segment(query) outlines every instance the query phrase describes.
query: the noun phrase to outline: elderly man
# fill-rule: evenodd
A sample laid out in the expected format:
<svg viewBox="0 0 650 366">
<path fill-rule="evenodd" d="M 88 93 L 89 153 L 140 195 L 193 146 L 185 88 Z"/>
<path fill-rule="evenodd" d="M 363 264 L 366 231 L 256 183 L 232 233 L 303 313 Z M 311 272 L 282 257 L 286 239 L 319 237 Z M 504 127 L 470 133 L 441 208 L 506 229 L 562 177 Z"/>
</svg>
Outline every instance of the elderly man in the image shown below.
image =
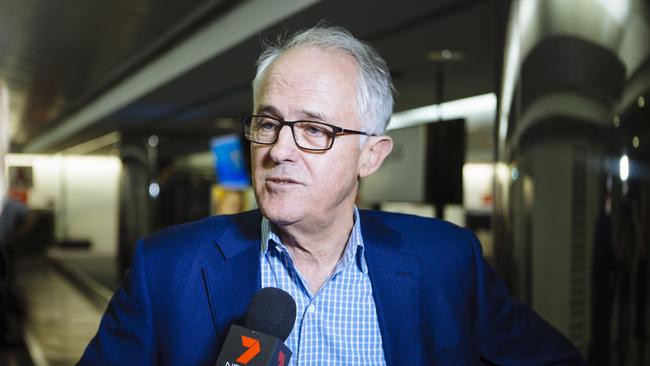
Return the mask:
<svg viewBox="0 0 650 366">
<path fill-rule="evenodd" d="M 254 115 L 243 119 L 246 136 L 251 142 L 254 190 L 260 210 L 229 216 L 220 216 L 165 230 L 141 241 L 136 248 L 131 269 L 122 288 L 115 295 L 80 364 L 151 365 L 214 365 L 230 325 L 242 317 L 254 294 L 262 287 L 278 287 L 289 293 L 297 303 L 298 317 L 286 344 L 293 351 L 292 365 L 476 365 L 480 362 L 502 365 L 532 365 L 583 364 L 572 344 L 524 305 L 512 300 L 493 270 L 484 263 L 479 244 L 470 232 L 439 220 L 358 210 L 354 204 L 360 180 L 376 171 L 392 149 L 392 140 L 383 134 L 392 112 L 392 85 L 386 64 L 375 51 L 340 28 L 319 26 L 296 34 L 285 43 L 262 53 L 254 83 Z"/>
</svg>

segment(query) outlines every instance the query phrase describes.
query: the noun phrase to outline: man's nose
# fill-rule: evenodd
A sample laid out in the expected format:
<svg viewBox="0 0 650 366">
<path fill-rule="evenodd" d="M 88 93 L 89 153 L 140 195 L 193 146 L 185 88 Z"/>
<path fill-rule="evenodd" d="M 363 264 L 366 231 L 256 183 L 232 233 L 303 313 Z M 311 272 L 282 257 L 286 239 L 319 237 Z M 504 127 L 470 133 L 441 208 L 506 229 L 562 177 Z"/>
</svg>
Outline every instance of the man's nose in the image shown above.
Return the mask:
<svg viewBox="0 0 650 366">
<path fill-rule="evenodd" d="M 273 160 L 277 162 L 288 160 L 290 160 L 294 157 L 297 150 L 297 147 L 293 137 L 291 127 L 287 125 L 281 127 L 278 133 L 278 137 L 276 141 L 272 146 L 270 151 L 270 155 Z"/>
</svg>

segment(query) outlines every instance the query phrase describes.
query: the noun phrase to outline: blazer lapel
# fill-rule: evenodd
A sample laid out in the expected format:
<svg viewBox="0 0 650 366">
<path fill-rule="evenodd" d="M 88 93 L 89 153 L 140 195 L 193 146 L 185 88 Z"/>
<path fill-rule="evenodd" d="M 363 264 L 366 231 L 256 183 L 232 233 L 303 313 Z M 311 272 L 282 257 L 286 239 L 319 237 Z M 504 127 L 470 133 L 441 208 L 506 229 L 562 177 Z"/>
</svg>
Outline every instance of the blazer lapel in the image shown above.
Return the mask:
<svg viewBox="0 0 650 366">
<path fill-rule="evenodd" d="M 375 301 L 386 361 L 389 365 L 401 363 L 399 357 L 406 357 L 414 361 L 423 358 L 422 340 L 419 331 L 421 323 L 420 318 L 421 262 L 415 255 L 399 251 L 403 240 L 401 235 L 387 226 L 377 217 L 368 213 L 361 211 L 361 225 L 367 263 Z"/>
<path fill-rule="evenodd" d="M 240 215 L 232 216 L 223 224 L 224 230 L 216 240 L 213 258 L 207 262 L 203 269 L 203 281 L 210 300 L 210 308 L 219 346 L 224 340 L 231 323 L 241 323 L 248 307 L 253 297 L 260 287 L 259 255 L 260 251 L 260 230 L 261 214 L 257 210 Z"/>
</svg>

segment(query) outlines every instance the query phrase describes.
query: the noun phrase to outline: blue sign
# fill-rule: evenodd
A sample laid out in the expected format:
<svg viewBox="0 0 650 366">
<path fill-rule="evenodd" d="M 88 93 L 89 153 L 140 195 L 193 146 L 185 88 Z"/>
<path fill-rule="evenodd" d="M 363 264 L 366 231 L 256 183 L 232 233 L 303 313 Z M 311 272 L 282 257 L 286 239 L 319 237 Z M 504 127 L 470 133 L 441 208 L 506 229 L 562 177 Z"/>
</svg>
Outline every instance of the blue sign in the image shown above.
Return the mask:
<svg viewBox="0 0 650 366">
<path fill-rule="evenodd" d="M 250 186 L 250 180 L 246 170 L 242 151 L 242 147 L 239 135 L 233 134 L 231 135 L 226 135 L 213 138 L 210 142 L 211 149 L 215 158 L 215 165 L 217 176 L 217 182 L 225 188 L 234 189 L 244 189 Z"/>
</svg>

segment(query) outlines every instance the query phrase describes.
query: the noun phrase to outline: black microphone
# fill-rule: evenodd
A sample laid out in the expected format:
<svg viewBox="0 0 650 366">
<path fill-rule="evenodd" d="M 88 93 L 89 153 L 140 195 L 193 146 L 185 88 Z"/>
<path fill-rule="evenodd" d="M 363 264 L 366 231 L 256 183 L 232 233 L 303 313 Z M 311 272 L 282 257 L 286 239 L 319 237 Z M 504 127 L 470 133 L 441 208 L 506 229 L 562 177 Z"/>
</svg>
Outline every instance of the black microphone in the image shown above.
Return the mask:
<svg viewBox="0 0 650 366">
<path fill-rule="evenodd" d="M 296 316 L 296 304 L 292 296 L 279 288 L 264 288 L 256 294 L 248 308 L 245 319 L 245 327 L 232 325 L 228 333 L 215 366 L 287 366 L 293 353 L 285 346 L 284 342 L 293 328 Z"/>
</svg>

